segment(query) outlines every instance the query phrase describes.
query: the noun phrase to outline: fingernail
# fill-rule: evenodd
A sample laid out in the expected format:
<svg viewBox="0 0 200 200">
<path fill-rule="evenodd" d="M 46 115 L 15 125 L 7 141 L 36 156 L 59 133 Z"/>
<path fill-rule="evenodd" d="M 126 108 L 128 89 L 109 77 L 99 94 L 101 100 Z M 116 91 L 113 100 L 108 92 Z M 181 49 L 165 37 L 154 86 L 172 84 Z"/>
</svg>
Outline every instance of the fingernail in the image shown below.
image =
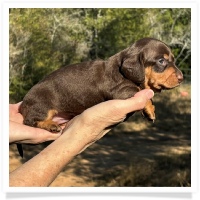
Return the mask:
<svg viewBox="0 0 200 200">
<path fill-rule="evenodd" d="M 148 99 L 151 99 L 154 95 L 154 94 L 153 90 L 150 90 L 150 89 L 146 92 L 146 97 L 147 95 Z"/>
</svg>

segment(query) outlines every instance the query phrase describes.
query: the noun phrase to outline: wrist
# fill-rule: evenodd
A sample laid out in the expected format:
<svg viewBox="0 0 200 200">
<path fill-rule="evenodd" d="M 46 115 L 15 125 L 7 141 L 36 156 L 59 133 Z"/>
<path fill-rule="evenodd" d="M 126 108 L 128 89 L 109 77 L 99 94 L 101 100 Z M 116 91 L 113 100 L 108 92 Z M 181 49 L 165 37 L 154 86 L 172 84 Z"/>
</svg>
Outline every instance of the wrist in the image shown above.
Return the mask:
<svg viewBox="0 0 200 200">
<path fill-rule="evenodd" d="M 78 115 L 73 121 L 67 128 L 63 130 L 63 133 L 59 139 L 63 141 L 66 144 L 67 141 L 67 147 L 71 152 L 74 155 L 76 155 L 80 153 L 89 146 L 96 141 L 96 136 L 98 135 L 98 131 L 95 128 L 94 124 L 89 122 L 91 121 L 89 120 L 81 115 Z"/>
</svg>

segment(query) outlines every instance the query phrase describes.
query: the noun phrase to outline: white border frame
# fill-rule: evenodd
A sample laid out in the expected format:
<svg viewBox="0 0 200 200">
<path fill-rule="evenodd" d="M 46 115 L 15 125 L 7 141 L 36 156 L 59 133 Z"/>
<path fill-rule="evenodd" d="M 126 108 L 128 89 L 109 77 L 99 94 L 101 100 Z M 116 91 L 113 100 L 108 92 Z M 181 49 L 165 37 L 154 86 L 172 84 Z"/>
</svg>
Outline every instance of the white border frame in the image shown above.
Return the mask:
<svg viewBox="0 0 200 200">
<path fill-rule="evenodd" d="M 2 182 L 4 192 L 9 193 L 58 193 L 108 193 L 148 193 L 189 193 L 197 191 L 197 165 L 196 161 L 198 160 L 197 154 L 198 148 L 197 144 L 198 138 L 197 132 L 198 128 L 197 118 L 197 108 L 198 98 L 194 98 L 194 95 L 198 89 L 199 84 L 197 84 L 198 78 L 197 68 L 198 64 L 198 48 L 197 44 L 199 44 L 198 35 L 199 30 L 197 30 L 198 25 L 197 22 L 199 4 L 198 1 L 165 1 L 166 2 L 155 1 L 151 2 L 147 1 L 134 2 L 129 0 L 123 2 L 110 0 L 95 2 L 90 2 L 78 0 L 64 2 L 62 1 L 57 2 L 36 0 L 33 2 L 25 2 L 3 1 L 1 10 L 3 14 L 1 21 L 3 26 L 3 33 L 1 33 L 1 38 L 2 56 L 1 65 L 3 69 L 3 73 L 1 73 L 1 90 L 3 93 L 3 98 L 1 104 L 2 122 L 1 126 L 2 130 L 1 132 L 3 137 L 2 140 L 2 160 L 1 164 L 3 164 L 2 177 L 3 177 Z M 192 41 L 191 39 L 192 57 L 191 63 L 192 65 L 192 78 L 191 82 L 192 88 L 192 128 L 191 132 L 192 134 L 191 138 L 192 146 L 192 166 L 191 181 L 192 179 L 191 187 L 120 187 L 41 187 L 9 187 L 9 169 L 8 165 L 9 161 L 9 150 L 8 145 L 9 143 L 7 135 L 9 131 L 8 126 L 8 108 L 9 100 L 8 95 L 9 87 L 8 78 L 9 70 L 8 65 L 9 67 L 9 19 L 8 12 L 9 8 L 61 8 L 59 7 L 72 8 L 80 8 L 82 7 L 91 8 L 95 7 L 100 8 L 138 8 L 191 8 L 191 19 Z"/>
</svg>

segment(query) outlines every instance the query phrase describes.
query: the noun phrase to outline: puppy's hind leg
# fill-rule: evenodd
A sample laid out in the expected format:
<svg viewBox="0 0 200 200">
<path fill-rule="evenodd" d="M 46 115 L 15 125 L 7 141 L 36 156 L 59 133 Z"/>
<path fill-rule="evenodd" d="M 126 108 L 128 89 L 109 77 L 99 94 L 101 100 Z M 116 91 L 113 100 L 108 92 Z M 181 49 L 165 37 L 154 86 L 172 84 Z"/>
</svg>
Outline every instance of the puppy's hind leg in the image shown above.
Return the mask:
<svg viewBox="0 0 200 200">
<path fill-rule="evenodd" d="M 54 116 L 58 113 L 57 110 L 53 109 L 49 110 L 48 109 L 47 117 L 42 121 L 37 121 L 37 127 L 40 128 L 45 129 L 51 132 L 60 132 L 62 130 L 58 123 L 57 123 L 53 121 L 52 120 Z"/>
<path fill-rule="evenodd" d="M 33 112 L 29 111 L 24 120 L 24 124 L 35 127 L 39 128 L 44 129 L 51 132 L 60 132 L 62 130 L 58 123 L 52 121 L 53 117 L 58 113 L 57 110 L 53 109 L 48 110 L 45 114 L 40 112 L 35 112 L 37 111 L 33 109 L 30 110 L 34 111 L 33 110 L 35 111 Z"/>
</svg>

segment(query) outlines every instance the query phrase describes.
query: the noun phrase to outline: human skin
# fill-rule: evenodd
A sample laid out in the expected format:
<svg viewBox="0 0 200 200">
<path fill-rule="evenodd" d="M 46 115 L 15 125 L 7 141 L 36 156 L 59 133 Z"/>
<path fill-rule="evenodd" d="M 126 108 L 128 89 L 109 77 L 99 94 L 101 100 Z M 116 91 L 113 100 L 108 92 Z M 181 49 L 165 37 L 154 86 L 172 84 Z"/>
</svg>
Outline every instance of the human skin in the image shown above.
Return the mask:
<svg viewBox="0 0 200 200">
<path fill-rule="evenodd" d="M 101 103 L 94 106 L 86 110 L 81 114 L 77 116 L 67 123 L 67 124 L 61 135 L 53 142 L 38 154 L 15 170 L 10 173 L 10 177 L 9 181 L 10 187 L 14 187 L 31 186 L 35 187 L 42 186 L 49 186 L 52 182 L 62 170 L 75 156 L 79 154 L 83 151 L 89 146 L 101 138 L 115 125 L 125 120 L 127 114 L 135 111 L 142 110 L 145 106 L 148 100 L 152 98 L 154 94 L 152 90 L 146 89 L 135 94 L 135 96 L 131 98 L 124 100 L 112 100 Z"/>
<path fill-rule="evenodd" d="M 19 107 L 21 103 L 22 102 L 15 104 L 10 104 L 9 107 L 9 143 L 19 143 L 24 144 L 22 143 L 36 144 L 57 139 L 61 134 L 61 133 L 54 134 L 43 129 L 36 128 L 24 125 L 23 122 L 23 117 L 19 112 Z"/>
</svg>

